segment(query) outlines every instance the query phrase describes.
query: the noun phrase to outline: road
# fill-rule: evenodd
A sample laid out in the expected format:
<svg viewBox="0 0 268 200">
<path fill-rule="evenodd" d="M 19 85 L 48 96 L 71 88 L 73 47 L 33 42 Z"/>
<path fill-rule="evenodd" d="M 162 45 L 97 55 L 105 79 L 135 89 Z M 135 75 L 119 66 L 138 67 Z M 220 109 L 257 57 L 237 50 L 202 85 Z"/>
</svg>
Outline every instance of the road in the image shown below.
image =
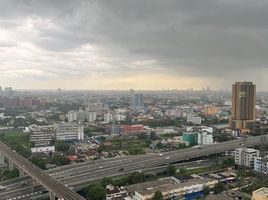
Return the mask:
<svg viewBox="0 0 268 200">
<path fill-rule="evenodd" d="M 241 146 L 242 142 L 241 140 L 235 140 L 226 142 L 204 146 L 200 148 L 191 148 L 180 150 L 163 153 L 162 157 L 158 154 L 149 154 L 133 156 L 129 156 L 121 158 L 115 158 L 104 160 L 91 161 L 70 165 L 49 170 L 46 171 L 48 174 L 58 180 L 65 185 L 77 191 L 85 186 L 90 182 L 96 181 L 108 176 L 115 177 L 125 175 L 131 173 L 135 171 L 150 171 L 154 170 L 158 167 L 163 166 L 180 161 L 186 161 L 195 158 L 201 157 L 234 149 Z M 245 146 L 252 146 L 260 144 L 260 136 L 246 138 Z M 5 194 L 5 198 L 8 199 L 14 198 L 13 187 L 9 190 L 0 192 L 0 200 L 2 200 L 2 193 Z M 23 191 L 26 187 L 25 185 L 16 191 L 23 195 L 29 194 L 30 188 L 26 191 Z M 10 186 L 4 182 L 0 184 L 1 185 L 5 185 Z"/>
<path fill-rule="evenodd" d="M 5 144 L 1 142 L 0 143 L 0 150 L 3 155 L 13 162 L 13 163 L 32 177 L 39 183 L 49 191 L 51 192 L 58 197 L 63 199 L 66 200 L 84 200 L 84 198 L 79 195 L 75 192 L 66 187 L 56 179 L 51 176 L 50 176 L 44 171 L 39 168 L 23 157 L 15 152 Z"/>
</svg>

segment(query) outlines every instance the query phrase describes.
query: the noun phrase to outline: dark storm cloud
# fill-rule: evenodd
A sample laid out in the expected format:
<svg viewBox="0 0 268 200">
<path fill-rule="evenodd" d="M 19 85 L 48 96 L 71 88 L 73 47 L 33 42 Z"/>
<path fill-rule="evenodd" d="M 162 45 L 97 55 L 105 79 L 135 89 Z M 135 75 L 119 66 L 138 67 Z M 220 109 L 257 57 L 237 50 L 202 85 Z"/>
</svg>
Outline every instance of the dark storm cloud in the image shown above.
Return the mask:
<svg viewBox="0 0 268 200">
<path fill-rule="evenodd" d="M 17 51 L 21 50 L 17 59 L 21 60 L 26 55 L 42 55 L 41 58 L 28 60 L 28 66 L 46 75 L 52 70 L 57 74 L 67 74 L 84 75 L 88 73 L 123 73 L 127 70 L 135 72 L 145 69 L 148 71 L 162 68 L 162 73 L 176 73 L 180 76 L 199 76 L 205 78 L 227 76 L 230 81 L 236 78 L 237 73 L 248 79 L 258 77 L 256 70 L 258 69 L 266 72 L 268 57 L 268 1 L 234 0 L 149 0 L 145 1 L 139 0 L 102 0 L 80 1 L 64 0 L 36 1 L 16 0 L 8 1 L 0 0 L 0 36 L 2 31 L 5 36 L 15 36 L 7 42 L 0 39 L 0 48 L 18 46 Z M 8 60 L 5 55 L 4 65 L 15 67 Z M 37 64 L 41 59 L 45 64 Z M 148 66 L 142 66 L 144 62 Z M 56 67 L 61 68 L 55 71 Z"/>
</svg>

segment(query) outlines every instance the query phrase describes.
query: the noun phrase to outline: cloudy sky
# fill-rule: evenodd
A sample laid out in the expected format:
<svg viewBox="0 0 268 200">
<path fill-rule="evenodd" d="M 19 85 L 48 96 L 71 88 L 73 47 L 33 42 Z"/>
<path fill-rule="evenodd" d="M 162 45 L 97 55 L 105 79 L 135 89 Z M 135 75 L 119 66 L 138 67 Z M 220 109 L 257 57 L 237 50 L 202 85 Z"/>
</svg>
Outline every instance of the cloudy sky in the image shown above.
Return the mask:
<svg viewBox="0 0 268 200">
<path fill-rule="evenodd" d="M 233 81 L 250 80 L 255 82 L 259 90 L 268 90 L 268 0 L 262 0 L 255 1 L 249 0 L 117 0 L 44 0 L 40 1 L 30 0 L 0 0 L 0 85 L 18 88 L 49 89 L 59 88 L 68 89 L 134 89 L 191 88 L 199 89 L 208 86 L 214 89 L 229 89 Z"/>
</svg>

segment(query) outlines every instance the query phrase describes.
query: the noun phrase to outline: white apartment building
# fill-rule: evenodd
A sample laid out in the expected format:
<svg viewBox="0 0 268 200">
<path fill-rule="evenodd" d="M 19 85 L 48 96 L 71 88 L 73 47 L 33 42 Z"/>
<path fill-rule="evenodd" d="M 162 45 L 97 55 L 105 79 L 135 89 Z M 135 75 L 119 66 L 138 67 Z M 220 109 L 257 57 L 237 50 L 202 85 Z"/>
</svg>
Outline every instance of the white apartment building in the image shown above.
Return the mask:
<svg viewBox="0 0 268 200">
<path fill-rule="evenodd" d="M 92 112 L 80 110 L 78 111 L 69 111 L 68 114 L 68 122 L 75 122 L 73 121 L 83 122 L 87 121 L 88 122 L 94 122 L 96 119 L 96 112 Z"/>
<path fill-rule="evenodd" d="M 105 113 L 107 114 L 104 114 L 104 122 L 106 123 L 110 123 L 113 119 L 113 114 L 109 113 Z"/>
<path fill-rule="evenodd" d="M 55 152 L 55 146 L 49 146 L 45 147 L 35 147 L 31 148 L 31 152 L 34 153 L 47 152 L 45 153 L 51 152 Z"/>
<path fill-rule="evenodd" d="M 55 139 L 55 132 L 53 131 L 35 131 L 31 133 L 30 134 L 30 141 L 33 142 L 34 146 L 37 147 L 50 146 L 51 141 Z"/>
<path fill-rule="evenodd" d="M 254 171 L 268 175 L 268 157 L 263 158 L 261 157 L 255 157 L 254 160 Z"/>
<path fill-rule="evenodd" d="M 87 122 L 92 122 L 96 121 L 97 115 L 97 113 L 95 112 L 87 112 Z"/>
<path fill-rule="evenodd" d="M 126 118 L 126 116 L 122 114 L 116 114 L 114 117 L 116 121 L 124 121 Z"/>
<path fill-rule="evenodd" d="M 201 124 L 202 122 L 202 121 L 201 117 L 196 116 L 192 116 L 188 115 L 187 118 L 187 122 L 190 122 L 194 124 Z"/>
<path fill-rule="evenodd" d="M 78 121 L 77 120 L 77 112 L 75 111 L 69 111 L 68 114 L 68 122 Z"/>
<path fill-rule="evenodd" d="M 255 149 L 251 148 L 239 148 L 235 150 L 235 164 L 242 166 L 245 166 L 249 168 L 254 168 L 254 158 L 259 156 L 259 151 Z"/>
<path fill-rule="evenodd" d="M 56 135 L 56 140 L 66 141 L 79 140 L 83 140 L 84 138 L 84 128 L 82 123 L 60 123 L 55 125 Z"/>
<path fill-rule="evenodd" d="M 205 131 L 204 132 L 198 133 L 198 144 L 200 145 L 204 145 L 213 144 L 213 136 L 212 134 Z"/>
</svg>

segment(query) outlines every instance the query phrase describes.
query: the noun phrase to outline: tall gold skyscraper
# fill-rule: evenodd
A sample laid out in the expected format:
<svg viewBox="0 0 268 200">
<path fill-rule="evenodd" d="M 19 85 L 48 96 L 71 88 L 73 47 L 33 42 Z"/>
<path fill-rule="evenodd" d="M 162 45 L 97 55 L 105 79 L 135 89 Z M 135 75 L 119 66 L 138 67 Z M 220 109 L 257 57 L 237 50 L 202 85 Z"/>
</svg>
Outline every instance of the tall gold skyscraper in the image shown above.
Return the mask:
<svg viewBox="0 0 268 200">
<path fill-rule="evenodd" d="M 254 128 L 256 116 L 255 112 L 256 96 L 256 86 L 252 83 L 254 82 L 235 82 L 232 86 L 232 108 L 231 125 L 231 129 L 249 130 Z"/>
</svg>

